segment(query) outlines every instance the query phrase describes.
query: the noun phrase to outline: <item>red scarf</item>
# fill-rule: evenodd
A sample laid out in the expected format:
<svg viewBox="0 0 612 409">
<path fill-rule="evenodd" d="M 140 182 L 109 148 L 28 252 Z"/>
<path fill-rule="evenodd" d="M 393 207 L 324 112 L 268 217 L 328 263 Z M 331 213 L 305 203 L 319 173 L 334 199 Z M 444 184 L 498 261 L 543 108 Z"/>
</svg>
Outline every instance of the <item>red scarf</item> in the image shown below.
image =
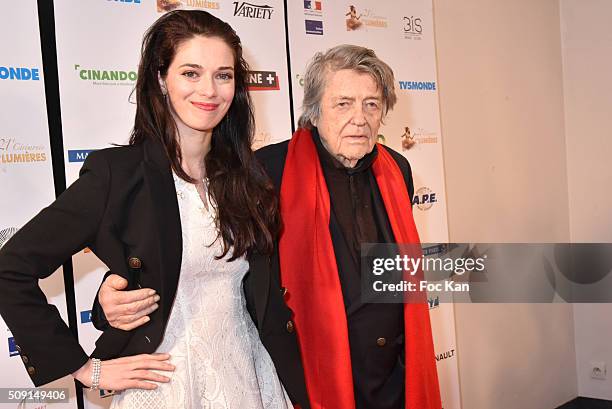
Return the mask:
<svg viewBox="0 0 612 409">
<path fill-rule="evenodd" d="M 347 322 L 340 281 L 329 228 L 330 214 L 330 198 L 316 148 L 310 132 L 299 128 L 290 141 L 281 185 L 280 206 L 284 227 L 279 246 L 282 285 L 289 290 L 287 304 L 293 311 L 304 368 L 308 393 L 312 409 L 354 409 L 355 405 Z M 404 305 L 406 373 L 405 409 L 441 409 L 441 403 L 427 303 L 411 304 Z M 372 168 L 397 243 L 420 243 L 410 207 L 406 205 L 410 200 L 402 173 L 391 155 L 381 147 Z"/>
</svg>

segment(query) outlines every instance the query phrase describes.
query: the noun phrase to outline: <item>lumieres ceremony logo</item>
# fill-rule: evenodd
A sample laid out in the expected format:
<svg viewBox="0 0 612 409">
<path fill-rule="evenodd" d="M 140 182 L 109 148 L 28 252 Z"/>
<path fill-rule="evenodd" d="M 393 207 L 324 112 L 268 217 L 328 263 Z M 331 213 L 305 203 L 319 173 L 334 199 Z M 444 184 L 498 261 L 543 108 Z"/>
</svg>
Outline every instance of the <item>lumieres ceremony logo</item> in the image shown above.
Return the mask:
<svg viewBox="0 0 612 409">
<path fill-rule="evenodd" d="M 407 151 L 413 148 L 418 144 L 436 144 L 438 141 L 438 137 L 434 132 L 429 132 L 421 128 L 418 128 L 414 131 L 410 129 L 410 127 L 406 126 L 402 135 L 400 135 L 400 138 L 402 146 L 402 151 Z"/>
<path fill-rule="evenodd" d="M 265 5 L 261 5 L 245 2 L 233 2 L 234 6 L 234 16 L 241 17 L 256 19 L 265 19 L 270 20 L 274 10 L 273 6 Z"/>
<path fill-rule="evenodd" d="M 345 17 L 346 31 L 353 31 L 358 30 L 364 27 L 379 28 L 388 28 L 388 23 L 387 18 L 376 14 L 374 10 L 370 8 L 365 9 L 361 12 L 353 5 L 349 5 Z"/>
<path fill-rule="evenodd" d="M 168 12 L 177 9 L 181 8 L 196 9 L 203 9 L 220 10 L 220 3 L 215 1 L 201 0 L 157 0 L 157 11 L 161 13 Z"/>
<path fill-rule="evenodd" d="M 78 64 L 74 64 L 74 69 L 77 74 L 79 79 L 85 81 L 89 81 L 94 85 L 117 86 L 134 86 L 137 79 L 137 71 L 111 70 L 103 70 L 95 68 L 85 68 Z"/>
<path fill-rule="evenodd" d="M 41 145 L 36 145 L 22 142 L 15 138 L 11 137 L 0 137 L 0 164 L 12 165 L 24 163 L 40 162 L 44 162 L 48 159 L 46 146 Z"/>
</svg>

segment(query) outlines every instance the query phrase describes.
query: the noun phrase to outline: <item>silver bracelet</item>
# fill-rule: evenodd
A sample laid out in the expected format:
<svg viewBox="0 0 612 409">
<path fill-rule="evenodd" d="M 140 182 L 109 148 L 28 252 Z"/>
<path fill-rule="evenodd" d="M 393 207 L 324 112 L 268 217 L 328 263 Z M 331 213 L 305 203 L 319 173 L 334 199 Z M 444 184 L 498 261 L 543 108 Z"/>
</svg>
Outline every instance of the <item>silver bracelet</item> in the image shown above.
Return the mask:
<svg viewBox="0 0 612 409">
<path fill-rule="evenodd" d="M 99 390 L 99 386 L 101 370 L 101 361 L 100 359 L 92 358 L 92 372 L 91 385 L 90 390 Z"/>
</svg>

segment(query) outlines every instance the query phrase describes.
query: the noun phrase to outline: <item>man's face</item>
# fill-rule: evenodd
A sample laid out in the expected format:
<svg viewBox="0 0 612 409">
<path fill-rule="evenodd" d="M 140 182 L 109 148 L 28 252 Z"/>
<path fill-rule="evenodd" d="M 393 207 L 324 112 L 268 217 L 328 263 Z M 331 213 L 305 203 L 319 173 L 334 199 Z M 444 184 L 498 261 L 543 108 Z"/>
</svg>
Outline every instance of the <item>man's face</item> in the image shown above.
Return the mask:
<svg viewBox="0 0 612 409">
<path fill-rule="evenodd" d="M 324 147 L 337 159 L 347 167 L 354 167 L 357 161 L 373 150 L 383 114 L 382 91 L 378 89 L 375 80 L 368 74 L 362 73 L 352 70 L 346 69 L 328 73 L 326 84 L 322 98 L 320 116 L 314 125 L 318 128 Z"/>
</svg>

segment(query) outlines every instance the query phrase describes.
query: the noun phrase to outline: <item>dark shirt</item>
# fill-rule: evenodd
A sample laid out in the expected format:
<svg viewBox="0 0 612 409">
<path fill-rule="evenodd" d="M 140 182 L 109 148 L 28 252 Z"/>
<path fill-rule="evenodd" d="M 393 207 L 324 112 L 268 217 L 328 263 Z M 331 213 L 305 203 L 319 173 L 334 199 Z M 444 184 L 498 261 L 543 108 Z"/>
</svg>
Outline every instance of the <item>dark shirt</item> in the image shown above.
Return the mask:
<svg viewBox="0 0 612 409">
<path fill-rule="evenodd" d="M 378 154 L 377 146 L 359 161 L 354 168 L 346 168 L 326 150 L 315 128 L 312 133 L 330 196 L 331 207 L 330 228 L 347 317 L 356 405 L 356 409 L 399 409 L 404 407 L 404 369 L 400 358 L 403 353 L 403 304 L 366 303 L 361 299 L 361 243 L 391 243 L 395 241 L 379 190 L 371 167 Z"/>
</svg>

